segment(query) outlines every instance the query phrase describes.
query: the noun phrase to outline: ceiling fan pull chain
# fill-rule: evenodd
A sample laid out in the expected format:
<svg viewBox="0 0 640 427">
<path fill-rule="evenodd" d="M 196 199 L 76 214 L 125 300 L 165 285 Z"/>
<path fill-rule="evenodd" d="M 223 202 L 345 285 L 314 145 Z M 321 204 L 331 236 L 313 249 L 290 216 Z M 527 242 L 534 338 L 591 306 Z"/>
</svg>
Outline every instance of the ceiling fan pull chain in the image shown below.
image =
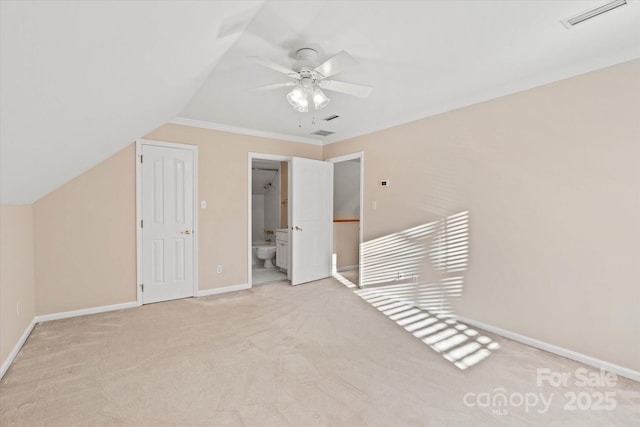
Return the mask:
<svg viewBox="0 0 640 427">
<path fill-rule="evenodd" d="M 298 127 L 301 128 L 301 119 L 302 115 L 303 114 L 299 113 L 299 122 Z"/>
</svg>

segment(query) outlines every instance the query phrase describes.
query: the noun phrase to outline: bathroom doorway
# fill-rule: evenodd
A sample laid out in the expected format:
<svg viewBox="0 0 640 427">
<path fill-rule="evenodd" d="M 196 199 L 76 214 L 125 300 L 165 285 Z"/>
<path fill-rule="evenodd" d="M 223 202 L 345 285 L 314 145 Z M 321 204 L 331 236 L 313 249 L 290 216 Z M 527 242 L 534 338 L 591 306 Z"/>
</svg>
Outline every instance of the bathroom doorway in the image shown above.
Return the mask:
<svg viewBox="0 0 640 427">
<path fill-rule="evenodd" d="M 293 286 L 326 278 L 332 276 L 332 243 L 333 239 L 332 224 L 333 202 L 333 164 L 324 161 L 305 158 L 250 152 L 248 156 L 248 221 L 248 283 L 251 286 L 258 283 L 272 282 L 276 279 L 263 282 L 260 278 L 256 282 L 253 272 L 260 268 L 261 262 L 264 269 L 272 269 L 267 260 L 271 262 L 280 273 L 286 273 L 286 278 Z M 280 209 L 280 228 L 257 228 L 253 226 L 253 206 L 254 202 L 253 185 L 254 160 L 261 161 L 276 161 L 268 164 L 264 169 L 276 169 L 279 162 L 279 173 L 282 181 L 286 176 L 287 182 L 280 181 L 280 206 L 285 205 L 286 209 Z M 274 248 L 264 248 L 256 253 L 258 268 L 254 268 L 253 246 L 254 230 L 257 234 L 255 238 L 260 239 L 260 229 L 263 233 L 263 240 L 256 240 L 265 246 L 274 244 L 271 236 L 275 235 L 276 250 L 275 263 L 272 255 Z M 269 170 L 272 179 L 255 186 L 261 187 L 274 188 L 274 170 Z M 259 162 L 255 168 L 262 169 Z M 265 207 L 269 202 L 265 200 Z"/>
<path fill-rule="evenodd" d="M 287 280 L 289 252 L 288 245 L 288 160 L 253 158 L 251 164 L 251 272 L 250 277 L 252 285 L 277 282 Z"/>
</svg>

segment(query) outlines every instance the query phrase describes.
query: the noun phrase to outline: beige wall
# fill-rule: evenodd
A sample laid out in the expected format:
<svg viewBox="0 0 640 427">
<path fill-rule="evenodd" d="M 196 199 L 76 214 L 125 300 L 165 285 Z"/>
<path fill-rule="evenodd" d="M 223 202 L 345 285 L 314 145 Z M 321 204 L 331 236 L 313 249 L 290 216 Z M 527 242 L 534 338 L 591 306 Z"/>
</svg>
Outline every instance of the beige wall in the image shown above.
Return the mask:
<svg viewBox="0 0 640 427">
<path fill-rule="evenodd" d="M 357 266 L 359 263 L 359 236 L 360 222 L 334 222 L 333 227 L 333 231 L 334 235 L 333 242 L 334 253 L 336 254 L 336 262 L 337 268 Z"/>
<path fill-rule="evenodd" d="M 34 217 L 36 272 L 36 311 L 39 315 L 136 301 L 135 164 L 135 143 L 33 204 Z M 199 146 L 199 199 L 208 201 L 207 209 L 199 209 L 199 290 L 248 283 L 247 249 L 247 165 L 249 152 L 255 152 L 296 156 L 321 159 L 322 147 L 221 132 L 199 128 L 168 124 L 149 134 L 145 138 L 170 142 L 193 144 Z M 216 274 L 215 265 L 223 265 L 223 273 Z"/>
<path fill-rule="evenodd" d="M 169 142 L 194 144 L 198 146 L 199 155 L 199 200 L 207 200 L 207 209 L 199 209 L 199 286 L 200 290 L 248 283 L 247 241 L 248 203 L 247 199 L 248 179 L 248 153 L 253 152 L 322 159 L 322 147 L 313 145 L 281 141 L 172 124 L 167 124 L 148 135 L 144 138 Z M 216 273 L 216 265 L 222 265 L 224 270 L 221 274 Z"/>
<path fill-rule="evenodd" d="M 34 257 L 33 213 L 31 205 L 1 205 L 0 210 L 0 364 L 5 361 L 35 316 L 34 294 L 35 290 Z"/>
<path fill-rule="evenodd" d="M 131 145 L 39 200 L 33 205 L 34 221 L 36 269 L 36 313 L 40 315 L 135 301 L 136 297 L 135 162 L 135 145 Z"/>
<path fill-rule="evenodd" d="M 463 210 L 470 210 L 471 260 L 465 283 L 464 297 L 457 307 L 460 315 L 640 371 L 640 152 L 640 60 L 631 62 L 324 147 L 324 158 L 365 151 L 364 238 L 368 240 Z M 390 188 L 377 187 L 378 179 L 390 179 Z"/>
</svg>

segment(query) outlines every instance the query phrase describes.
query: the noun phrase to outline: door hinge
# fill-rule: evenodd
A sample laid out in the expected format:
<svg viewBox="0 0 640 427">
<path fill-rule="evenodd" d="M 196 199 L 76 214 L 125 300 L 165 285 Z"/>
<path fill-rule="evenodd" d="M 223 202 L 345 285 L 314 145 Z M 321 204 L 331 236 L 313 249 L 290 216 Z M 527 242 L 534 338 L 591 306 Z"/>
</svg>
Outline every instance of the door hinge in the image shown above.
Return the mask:
<svg viewBox="0 0 640 427">
<path fill-rule="evenodd" d="M 143 155 L 140 155 L 140 163 L 143 163 Z"/>
<path fill-rule="evenodd" d="M 141 223 L 140 227 L 143 228 L 143 220 L 141 220 L 140 225 Z"/>
<path fill-rule="evenodd" d="M 144 284 L 142 284 L 140 285 L 141 289 L 141 292 L 144 292 Z"/>
</svg>

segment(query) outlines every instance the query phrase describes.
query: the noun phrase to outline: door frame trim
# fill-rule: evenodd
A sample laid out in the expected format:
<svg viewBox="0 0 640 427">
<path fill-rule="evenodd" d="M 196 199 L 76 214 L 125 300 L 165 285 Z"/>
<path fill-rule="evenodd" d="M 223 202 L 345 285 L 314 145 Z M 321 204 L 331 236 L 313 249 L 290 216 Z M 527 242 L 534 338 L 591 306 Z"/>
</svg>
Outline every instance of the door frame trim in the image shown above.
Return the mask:
<svg viewBox="0 0 640 427">
<path fill-rule="evenodd" d="M 325 161 L 333 163 L 338 163 L 351 160 L 360 159 L 360 192 L 359 196 L 360 198 L 359 239 L 358 262 L 358 271 L 359 277 L 361 277 L 362 261 L 362 248 L 364 232 L 364 187 L 365 183 L 364 178 L 364 161 L 365 153 L 362 151 L 326 159 Z M 358 284 L 358 288 L 360 288 L 360 284 Z"/>
<path fill-rule="evenodd" d="M 193 183 L 193 237 L 192 241 L 193 249 L 193 285 L 192 296 L 197 296 L 198 290 L 198 261 L 199 257 L 198 250 L 198 237 L 199 233 L 198 220 L 198 147 L 195 145 L 174 143 L 154 140 L 142 139 L 136 140 L 136 155 L 135 159 L 136 169 L 136 270 L 136 301 L 139 307 L 143 304 L 141 287 L 143 267 L 142 269 L 142 231 L 140 224 L 142 217 L 142 175 L 140 158 L 143 145 L 188 150 L 193 151 L 193 172 L 194 176 Z"/>
<path fill-rule="evenodd" d="M 252 195 L 252 162 L 254 159 L 261 160 L 270 160 L 282 162 L 285 161 L 290 162 L 293 156 L 280 155 L 276 154 L 270 154 L 254 152 L 248 152 L 247 171 L 247 244 L 248 246 L 247 251 L 248 255 L 247 262 L 247 281 L 249 288 L 253 287 L 252 278 Z M 289 167 L 288 172 L 288 178 L 289 182 L 287 199 L 290 200 L 291 191 L 290 178 L 291 169 Z M 289 268 L 287 272 L 287 279 L 291 281 L 291 268 Z M 288 205 L 288 219 L 291 215 L 291 202 Z M 289 256 L 291 260 L 291 246 L 289 246 Z"/>
</svg>

